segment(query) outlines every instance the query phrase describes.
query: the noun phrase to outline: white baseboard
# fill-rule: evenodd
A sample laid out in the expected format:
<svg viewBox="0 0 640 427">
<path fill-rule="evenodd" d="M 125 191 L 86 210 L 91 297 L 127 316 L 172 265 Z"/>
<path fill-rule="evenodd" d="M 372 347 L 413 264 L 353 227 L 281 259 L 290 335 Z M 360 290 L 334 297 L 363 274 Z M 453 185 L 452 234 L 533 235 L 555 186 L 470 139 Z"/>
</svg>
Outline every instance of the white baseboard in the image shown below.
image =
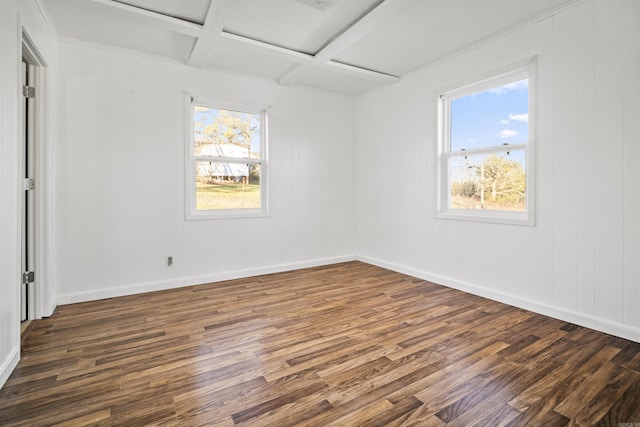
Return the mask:
<svg viewBox="0 0 640 427">
<path fill-rule="evenodd" d="M 42 318 L 50 317 L 53 313 L 58 304 L 57 301 L 57 297 L 55 301 L 50 301 L 44 309 L 42 313 Z"/>
<path fill-rule="evenodd" d="M 337 257 L 318 259 L 295 263 L 277 265 L 198 276 L 138 284 L 80 292 L 60 294 L 58 298 L 58 304 L 67 304 L 169 289 L 255 276 L 357 260 L 455 289 L 497 301 L 544 315 L 640 343 L 640 329 L 616 322 L 582 313 L 572 311 L 514 295 L 497 291 L 470 283 L 457 280 L 398 264 L 388 262 L 365 256 L 346 255 Z"/>
<path fill-rule="evenodd" d="M 17 365 L 20 359 L 20 348 L 18 347 L 13 350 L 5 360 L 0 367 L 0 388 L 2 388 Z"/>
<path fill-rule="evenodd" d="M 431 273 L 365 256 L 357 256 L 356 259 L 370 264 L 432 282 L 441 285 L 483 297 L 554 318 L 640 343 L 640 329 L 619 323 L 586 314 L 568 310 L 510 294 L 499 292 L 470 283 L 452 279 L 447 277 Z"/>
<path fill-rule="evenodd" d="M 250 277 L 261 275 L 327 265 L 356 260 L 355 255 L 345 255 L 343 256 L 317 259 L 295 263 L 275 265 L 243 270 L 231 271 L 220 273 L 167 280 L 137 284 L 132 284 L 118 287 L 68 293 L 63 293 L 58 295 L 58 304 L 68 304 L 116 297 L 169 289 Z"/>
</svg>

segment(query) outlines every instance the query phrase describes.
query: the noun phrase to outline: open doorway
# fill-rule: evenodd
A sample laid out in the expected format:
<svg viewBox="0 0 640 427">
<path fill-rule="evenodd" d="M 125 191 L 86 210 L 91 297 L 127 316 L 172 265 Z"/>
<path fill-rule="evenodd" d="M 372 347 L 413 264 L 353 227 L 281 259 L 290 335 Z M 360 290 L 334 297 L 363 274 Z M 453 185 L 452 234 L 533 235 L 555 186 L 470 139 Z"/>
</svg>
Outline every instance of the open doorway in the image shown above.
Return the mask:
<svg viewBox="0 0 640 427">
<path fill-rule="evenodd" d="M 23 174 L 22 211 L 22 270 L 23 274 L 21 286 L 21 321 L 26 322 L 34 318 L 35 296 L 35 203 L 35 111 L 35 65 L 29 63 L 23 54 L 22 71 L 22 165 Z"/>
<path fill-rule="evenodd" d="M 38 204 L 41 199 L 38 195 L 41 177 L 37 176 L 39 168 L 38 166 L 40 146 L 39 136 L 41 135 L 39 128 L 43 122 L 42 117 L 37 117 L 43 113 L 40 97 L 43 92 L 39 86 L 42 80 L 41 74 L 44 64 L 37 50 L 25 32 L 23 32 L 22 45 L 22 84 L 20 89 L 22 100 L 21 143 L 22 196 L 21 211 L 22 276 L 20 286 L 20 295 L 21 331 L 24 336 L 33 325 L 33 321 L 39 317 L 38 303 L 42 292 L 38 288 L 39 284 L 37 267 L 39 263 L 37 259 L 39 241 L 38 236 L 41 231 L 37 229 L 38 219 L 41 208 Z"/>
</svg>

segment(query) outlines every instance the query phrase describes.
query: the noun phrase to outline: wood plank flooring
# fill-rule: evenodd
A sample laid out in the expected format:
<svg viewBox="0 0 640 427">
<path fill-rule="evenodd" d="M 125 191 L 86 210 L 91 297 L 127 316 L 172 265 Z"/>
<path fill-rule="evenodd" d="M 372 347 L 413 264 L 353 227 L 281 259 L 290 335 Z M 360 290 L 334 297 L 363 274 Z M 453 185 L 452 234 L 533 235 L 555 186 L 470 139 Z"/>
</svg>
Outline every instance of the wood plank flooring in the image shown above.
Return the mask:
<svg viewBox="0 0 640 427">
<path fill-rule="evenodd" d="M 323 267 L 59 307 L 52 316 L 37 323 L 24 341 L 22 361 L 0 392 L 0 425 L 79 425 L 336 426 L 441 426 L 532 426 L 597 425 L 618 427 L 620 423 L 640 423 L 640 344 L 614 337 L 356 261 Z"/>
</svg>

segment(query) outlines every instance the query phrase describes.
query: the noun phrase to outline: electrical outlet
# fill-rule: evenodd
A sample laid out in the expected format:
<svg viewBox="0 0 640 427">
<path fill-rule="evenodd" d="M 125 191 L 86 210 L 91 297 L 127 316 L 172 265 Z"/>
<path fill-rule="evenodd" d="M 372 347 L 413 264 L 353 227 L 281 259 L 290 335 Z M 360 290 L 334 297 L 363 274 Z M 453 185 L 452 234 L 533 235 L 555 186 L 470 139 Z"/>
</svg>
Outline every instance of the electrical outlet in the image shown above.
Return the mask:
<svg viewBox="0 0 640 427">
<path fill-rule="evenodd" d="M 167 259 L 167 266 L 169 267 L 173 266 L 173 256 L 168 256 Z"/>
</svg>

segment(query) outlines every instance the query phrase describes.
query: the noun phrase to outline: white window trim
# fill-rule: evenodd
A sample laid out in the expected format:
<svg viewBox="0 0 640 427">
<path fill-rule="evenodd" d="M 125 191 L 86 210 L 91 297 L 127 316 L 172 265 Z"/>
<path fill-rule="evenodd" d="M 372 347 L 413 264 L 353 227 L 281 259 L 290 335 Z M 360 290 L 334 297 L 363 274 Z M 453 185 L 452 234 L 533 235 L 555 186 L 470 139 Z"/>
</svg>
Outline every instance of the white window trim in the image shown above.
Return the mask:
<svg viewBox="0 0 640 427">
<path fill-rule="evenodd" d="M 212 100 L 194 97 L 186 92 L 184 97 L 185 125 L 185 202 L 185 220 L 205 220 L 266 217 L 270 216 L 269 212 L 268 197 L 269 168 L 268 159 L 268 131 L 267 108 L 212 101 Z M 260 115 L 260 159 L 250 159 L 224 158 L 208 156 L 195 156 L 194 105 L 200 105 L 220 109 L 245 112 Z M 231 163 L 254 164 L 260 164 L 260 179 L 261 207 L 253 209 L 196 210 L 196 178 L 195 174 L 197 161 L 212 159 L 226 161 Z"/>
<path fill-rule="evenodd" d="M 438 173 L 437 209 L 436 218 L 440 219 L 459 220 L 530 226 L 535 226 L 535 168 L 536 88 L 536 57 L 534 57 L 454 86 L 448 89 L 436 91 L 437 113 Z M 454 153 L 450 153 L 450 105 L 451 99 L 475 93 L 516 81 L 528 77 L 528 112 L 529 116 L 528 137 L 527 143 L 467 150 Z M 517 212 L 494 210 L 467 210 L 450 208 L 449 158 L 453 156 L 491 153 L 520 149 L 525 149 L 526 198 L 527 208 L 525 212 Z"/>
</svg>

